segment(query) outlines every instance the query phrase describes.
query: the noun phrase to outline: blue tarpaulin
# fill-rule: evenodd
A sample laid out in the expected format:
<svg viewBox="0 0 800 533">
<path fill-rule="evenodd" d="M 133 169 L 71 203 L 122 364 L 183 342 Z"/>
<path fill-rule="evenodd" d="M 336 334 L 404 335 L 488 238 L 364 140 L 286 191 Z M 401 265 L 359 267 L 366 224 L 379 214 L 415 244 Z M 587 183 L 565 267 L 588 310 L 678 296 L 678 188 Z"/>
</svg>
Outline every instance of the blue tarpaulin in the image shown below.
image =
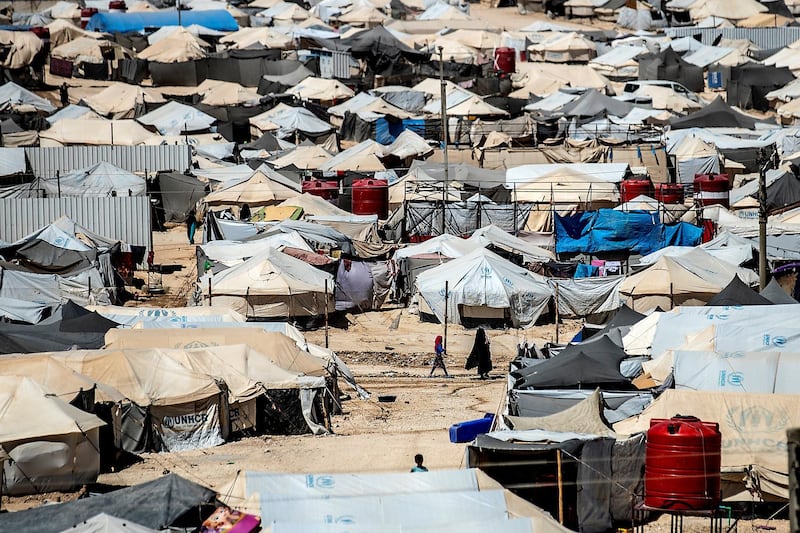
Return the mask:
<svg viewBox="0 0 800 533">
<path fill-rule="evenodd" d="M 179 25 L 177 9 L 172 11 L 109 13 L 96 13 L 89 21 L 86 30 L 110 33 L 140 32 L 148 28 L 159 28 L 165 26 L 189 26 L 195 24 L 217 31 L 235 31 L 239 29 L 238 24 L 230 13 L 224 10 L 192 11 L 185 10 L 181 12 Z"/>
<path fill-rule="evenodd" d="M 651 253 L 667 246 L 694 246 L 699 244 L 702 233 L 702 228 L 683 222 L 673 225 L 660 224 L 657 214 L 644 211 L 634 211 L 626 212 L 609 209 L 602 209 L 594 212 L 586 212 L 564 217 L 555 215 L 556 242 L 556 253 L 595 253 L 627 251 L 642 255 Z"/>
</svg>

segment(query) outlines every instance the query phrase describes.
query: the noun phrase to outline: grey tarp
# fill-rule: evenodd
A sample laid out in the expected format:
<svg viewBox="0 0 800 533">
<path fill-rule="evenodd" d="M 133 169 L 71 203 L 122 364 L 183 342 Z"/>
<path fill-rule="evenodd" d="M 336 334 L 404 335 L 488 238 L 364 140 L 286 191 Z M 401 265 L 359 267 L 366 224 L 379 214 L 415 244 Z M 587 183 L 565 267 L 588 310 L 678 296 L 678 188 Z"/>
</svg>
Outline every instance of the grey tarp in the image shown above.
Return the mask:
<svg viewBox="0 0 800 533">
<path fill-rule="evenodd" d="M 170 474 L 159 479 L 106 494 L 54 505 L 45 505 L 29 510 L 0 514 L 0 531 L 24 531 L 28 533 L 59 533 L 102 512 L 118 518 L 126 519 L 149 528 L 160 530 L 170 525 L 187 512 L 204 504 L 213 504 L 217 496 L 214 491 L 182 478 L 175 474 Z"/>
<path fill-rule="evenodd" d="M 622 117 L 628 114 L 634 107 L 632 104 L 615 99 L 605 95 L 594 89 L 590 89 L 577 99 L 565 105 L 561 110 L 564 116 L 593 117 L 601 114 Z"/>
<path fill-rule="evenodd" d="M 622 303 L 619 295 L 618 286 L 625 280 L 625 276 L 611 276 L 609 277 L 599 277 L 568 279 L 551 278 L 550 282 L 554 289 L 558 286 L 557 301 L 559 312 L 562 316 L 583 317 L 594 314 L 612 311 L 621 307 Z"/>
<path fill-rule="evenodd" d="M 671 120 L 670 124 L 673 130 L 689 128 L 710 128 L 714 127 L 723 128 L 734 128 L 755 129 L 755 125 L 758 120 L 752 117 L 735 110 L 718 96 L 711 104 L 700 110 L 686 116 L 677 118 Z"/>
<path fill-rule="evenodd" d="M 183 222 L 190 210 L 194 207 L 198 200 L 206 195 L 205 184 L 193 176 L 176 173 L 163 173 L 158 176 L 160 191 L 161 205 L 164 211 L 164 221 Z"/>
<path fill-rule="evenodd" d="M 670 47 L 658 54 L 647 54 L 638 58 L 639 66 L 639 80 L 666 80 L 678 82 L 691 91 L 703 91 L 705 87 L 704 74 L 703 68 L 691 64 L 685 61 Z"/>
<path fill-rule="evenodd" d="M 587 395 L 591 394 L 591 390 L 512 390 L 509 401 L 511 412 L 521 416 L 537 417 L 548 415 L 562 411 L 585 399 Z M 601 394 L 604 406 L 603 415 L 610 424 L 640 413 L 653 399 L 652 393 L 635 391 L 602 391 Z"/>
<path fill-rule="evenodd" d="M 612 529 L 613 523 L 611 512 L 611 488 L 612 470 L 611 457 L 615 440 L 608 438 L 585 442 L 583 448 L 577 474 L 577 508 L 579 526 L 582 533 L 603 533 Z"/>
<path fill-rule="evenodd" d="M 730 306 L 753 305 L 773 305 L 770 300 L 760 295 L 746 284 L 736 275 L 726 287 L 705 304 L 708 306 Z"/>
<path fill-rule="evenodd" d="M 759 294 L 774 304 L 795 304 L 799 303 L 780 286 L 776 279 L 773 278 L 765 288 Z"/>
</svg>

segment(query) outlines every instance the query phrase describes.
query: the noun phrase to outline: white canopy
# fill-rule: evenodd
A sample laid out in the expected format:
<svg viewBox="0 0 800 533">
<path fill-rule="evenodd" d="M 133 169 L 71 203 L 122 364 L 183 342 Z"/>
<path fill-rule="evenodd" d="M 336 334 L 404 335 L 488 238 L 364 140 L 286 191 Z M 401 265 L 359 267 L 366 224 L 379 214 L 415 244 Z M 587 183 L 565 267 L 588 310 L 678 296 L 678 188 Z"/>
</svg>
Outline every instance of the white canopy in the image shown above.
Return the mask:
<svg viewBox="0 0 800 533">
<path fill-rule="evenodd" d="M 161 135 L 178 135 L 184 132 L 207 130 L 217 119 L 195 108 L 176 101 L 171 101 L 166 104 L 148 113 L 137 118 L 137 122 L 155 127 Z"/>
</svg>

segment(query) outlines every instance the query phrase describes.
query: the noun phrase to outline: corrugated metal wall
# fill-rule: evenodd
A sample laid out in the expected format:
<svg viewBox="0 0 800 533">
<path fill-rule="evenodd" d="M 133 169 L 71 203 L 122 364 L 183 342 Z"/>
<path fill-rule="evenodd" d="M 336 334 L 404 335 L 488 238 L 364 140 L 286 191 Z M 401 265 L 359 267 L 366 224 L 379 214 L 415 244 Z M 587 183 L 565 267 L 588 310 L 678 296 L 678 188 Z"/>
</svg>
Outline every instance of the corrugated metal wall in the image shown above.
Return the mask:
<svg viewBox="0 0 800 533">
<path fill-rule="evenodd" d="M 139 197 L 80 197 L 21 199 L 0 199 L 0 241 L 13 242 L 51 223 L 62 216 L 68 216 L 79 224 L 100 235 L 119 240 L 132 245 L 144 246 L 152 250 L 151 209 L 148 196 Z"/>
<path fill-rule="evenodd" d="M 34 175 L 41 178 L 54 178 L 58 171 L 62 174 L 78 169 L 84 168 L 104 161 L 131 172 L 146 172 L 168 171 L 183 172 L 191 166 L 191 149 L 188 145 L 120 146 L 102 145 L 104 146 L 73 146 L 40 148 L 28 147 L 24 149 Z"/>
<path fill-rule="evenodd" d="M 715 39 L 720 35 L 726 39 L 745 39 L 749 40 L 762 49 L 772 49 L 784 47 L 800 39 L 800 27 L 760 28 L 708 28 L 686 27 L 678 27 L 676 28 L 665 28 L 665 33 L 674 39 L 688 36 L 701 35 L 703 44 L 712 45 Z"/>
</svg>

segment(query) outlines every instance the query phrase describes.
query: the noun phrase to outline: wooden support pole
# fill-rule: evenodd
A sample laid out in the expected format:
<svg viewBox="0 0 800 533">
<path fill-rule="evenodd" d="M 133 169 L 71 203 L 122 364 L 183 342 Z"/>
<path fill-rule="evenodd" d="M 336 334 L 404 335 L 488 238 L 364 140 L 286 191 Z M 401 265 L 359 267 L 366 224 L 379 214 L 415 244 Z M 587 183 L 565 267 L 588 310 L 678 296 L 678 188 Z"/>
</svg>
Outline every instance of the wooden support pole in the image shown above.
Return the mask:
<svg viewBox="0 0 800 533">
<path fill-rule="evenodd" d="M 563 525 L 564 523 L 563 491 L 563 482 L 562 461 L 562 457 L 561 450 L 557 448 L 556 452 L 557 466 L 557 474 L 558 496 L 558 515 L 559 523 Z"/>
</svg>

